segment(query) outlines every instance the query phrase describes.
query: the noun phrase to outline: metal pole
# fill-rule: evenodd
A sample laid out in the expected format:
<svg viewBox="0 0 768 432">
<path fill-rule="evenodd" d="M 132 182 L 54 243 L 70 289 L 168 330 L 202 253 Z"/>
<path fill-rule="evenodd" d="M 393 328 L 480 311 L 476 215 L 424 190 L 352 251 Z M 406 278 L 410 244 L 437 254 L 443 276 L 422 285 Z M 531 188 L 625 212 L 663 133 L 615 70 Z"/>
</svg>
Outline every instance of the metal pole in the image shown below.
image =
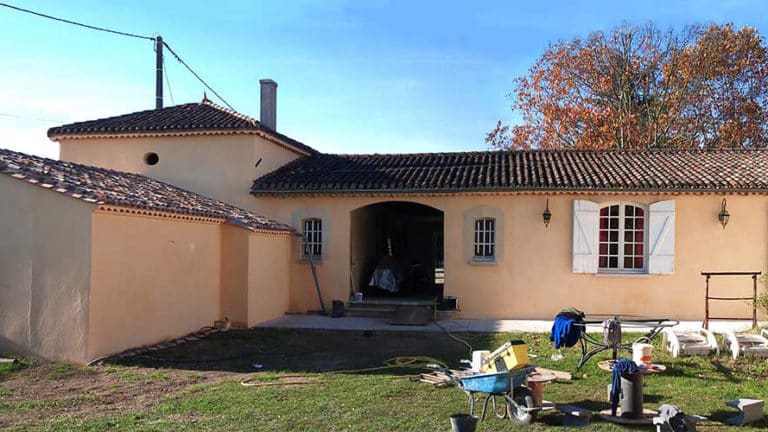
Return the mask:
<svg viewBox="0 0 768 432">
<path fill-rule="evenodd" d="M 754 273 L 752 277 L 753 281 L 753 296 L 752 307 L 753 309 L 752 314 L 752 318 L 753 324 L 752 328 L 756 328 L 757 326 L 757 315 L 756 311 L 757 307 L 756 302 L 757 304 L 757 275 L 755 274 Z"/>
<path fill-rule="evenodd" d="M 706 275 L 706 285 L 705 306 L 705 317 L 703 325 L 704 329 L 708 329 L 709 319 L 709 285 L 710 275 Z"/>
<path fill-rule="evenodd" d="M 314 261 L 313 245 L 309 244 L 307 237 L 304 234 L 302 237 L 303 241 L 303 245 L 306 256 L 309 261 L 311 269 L 311 272 L 319 301 L 323 315 L 327 315 L 327 313 L 323 300 L 318 280 L 317 273 Z"/>
<path fill-rule="evenodd" d="M 158 35 L 155 39 L 156 45 L 155 49 L 156 51 L 156 84 L 155 109 L 163 109 L 163 41 L 162 37 Z"/>
</svg>

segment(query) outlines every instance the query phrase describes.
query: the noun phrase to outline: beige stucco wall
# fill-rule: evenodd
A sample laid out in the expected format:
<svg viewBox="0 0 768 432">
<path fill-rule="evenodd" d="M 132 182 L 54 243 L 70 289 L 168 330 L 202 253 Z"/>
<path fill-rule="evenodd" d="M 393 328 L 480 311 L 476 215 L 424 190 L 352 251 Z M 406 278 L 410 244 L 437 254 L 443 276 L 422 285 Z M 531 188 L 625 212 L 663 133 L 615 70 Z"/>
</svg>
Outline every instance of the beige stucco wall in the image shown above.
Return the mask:
<svg viewBox="0 0 768 432">
<path fill-rule="evenodd" d="M 253 232 L 229 225 L 222 225 L 221 310 L 221 316 L 229 319 L 232 325 L 238 327 L 249 327 L 281 316 L 287 312 L 289 307 L 290 261 L 291 235 L 286 233 L 271 233 Z"/>
<path fill-rule="evenodd" d="M 0 353 L 12 353 L 65 361 L 82 362 L 88 357 L 86 351 L 88 323 L 91 223 L 90 215 L 94 206 L 7 176 L 0 175 L 0 196 L 2 200 L 0 207 Z"/>
<path fill-rule="evenodd" d="M 92 358 L 130 348 L 181 336 L 213 323 L 220 318 L 220 291 L 221 225 L 217 223 L 95 212 L 93 216 L 93 230 L 88 356 Z"/>
<path fill-rule="evenodd" d="M 711 195 L 646 195 L 624 196 L 596 195 L 552 195 L 549 204 L 553 217 L 549 228 L 545 228 L 541 214 L 545 207 L 545 195 L 465 195 L 385 198 L 344 196 L 328 197 L 256 198 L 260 205 L 280 220 L 291 221 L 306 208 L 325 213 L 324 225 L 330 233 L 322 262 L 318 264 L 319 281 L 326 303 L 333 299 L 347 299 L 349 294 L 351 250 L 355 243 L 351 236 L 351 211 L 369 204 L 391 200 L 418 202 L 444 211 L 445 249 L 445 294 L 458 296 L 463 318 L 549 319 L 563 307 L 574 306 L 591 313 L 619 313 L 645 315 L 661 315 L 681 319 L 702 319 L 704 311 L 704 281 L 700 271 L 765 271 L 768 263 L 768 198 L 761 196 L 728 196 L 728 208 L 732 219 L 724 231 L 717 219 L 722 197 Z M 600 202 L 634 202 L 644 204 L 670 199 L 676 202 L 675 271 L 673 275 L 614 276 L 572 273 L 572 251 L 573 199 L 584 199 Z M 478 206 L 488 206 L 500 209 L 504 218 L 504 255 L 494 265 L 471 265 L 465 255 L 464 219 L 466 211 Z M 309 266 L 297 259 L 298 242 L 294 241 L 291 263 L 291 311 L 319 309 Z M 728 295 L 751 295 L 751 281 L 747 279 L 718 280 L 713 282 Z M 739 315 L 749 312 L 749 306 L 741 304 L 729 304 Z M 719 313 L 735 312 L 721 306 Z"/>
<path fill-rule="evenodd" d="M 226 135 L 166 137 L 100 138 L 77 139 L 65 138 L 60 139 L 60 159 L 69 161 L 141 174 L 244 208 L 257 210 L 248 193 L 253 180 L 291 161 L 301 155 L 280 145 L 255 135 L 231 134 Z M 159 161 L 156 165 L 147 165 L 143 159 L 148 152 L 158 153 Z M 261 158 L 259 165 L 255 166 Z"/>
<path fill-rule="evenodd" d="M 286 313 L 289 307 L 289 291 L 291 264 L 290 255 L 292 242 L 289 234 L 274 234 L 254 233 L 249 235 L 248 260 L 249 264 L 248 277 L 248 295 L 247 302 L 249 327 L 265 321 L 279 317 Z"/>
<path fill-rule="evenodd" d="M 249 242 L 250 232 L 242 228 L 227 224 L 221 226 L 222 241 L 221 256 L 221 292 L 220 296 L 221 306 L 220 316 L 229 320 L 234 327 L 248 327 L 248 321 L 249 253 Z"/>
</svg>

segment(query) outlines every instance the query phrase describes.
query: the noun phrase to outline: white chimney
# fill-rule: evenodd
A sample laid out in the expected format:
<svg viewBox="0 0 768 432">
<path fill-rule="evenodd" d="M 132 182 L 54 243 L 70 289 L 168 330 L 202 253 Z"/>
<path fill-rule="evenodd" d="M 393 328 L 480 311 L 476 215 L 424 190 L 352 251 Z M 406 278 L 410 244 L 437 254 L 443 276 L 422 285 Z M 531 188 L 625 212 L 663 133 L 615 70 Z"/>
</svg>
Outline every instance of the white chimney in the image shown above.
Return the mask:
<svg viewBox="0 0 768 432">
<path fill-rule="evenodd" d="M 260 88 L 261 93 L 260 98 L 260 123 L 273 130 L 276 130 L 276 103 L 277 83 L 270 79 L 261 79 L 260 82 L 261 87 Z"/>
</svg>

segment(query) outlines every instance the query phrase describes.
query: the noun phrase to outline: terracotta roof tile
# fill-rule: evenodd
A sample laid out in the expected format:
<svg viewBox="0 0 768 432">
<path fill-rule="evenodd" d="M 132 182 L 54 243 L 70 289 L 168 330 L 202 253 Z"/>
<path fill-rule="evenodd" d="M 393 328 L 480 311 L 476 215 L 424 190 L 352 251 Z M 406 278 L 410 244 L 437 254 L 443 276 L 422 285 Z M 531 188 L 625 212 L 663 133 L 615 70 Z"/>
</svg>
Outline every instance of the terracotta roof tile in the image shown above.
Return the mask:
<svg viewBox="0 0 768 432">
<path fill-rule="evenodd" d="M 46 188 L 62 193 L 73 198 L 92 203 L 194 216 L 224 219 L 229 223 L 253 230 L 284 231 L 292 231 L 291 227 L 214 199 L 203 196 L 141 175 L 116 171 L 85 165 L 48 159 L 16 152 L 0 148 L 0 173 Z"/>
<path fill-rule="evenodd" d="M 254 181 L 251 192 L 258 195 L 320 193 L 399 193 L 478 191 L 644 191 L 709 192 L 738 191 L 768 193 L 768 150 L 699 150 L 689 151 L 667 150 L 532 150 L 508 152 L 497 151 L 450 153 L 345 155 L 321 154 L 299 159 Z"/>
<path fill-rule="evenodd" d="M 119 136 L 135 134 L 139 135 L 182 134 L 213 132 L 261 132 L 286 143 L 304 153 L 313 154 L 318 153 L 315 149 L 262 125 L 258 120 L 220 106 L 206 99 L 199 103 L 191 103 L 173 106 L 160 109 L 149 110 L 94 120 L 72 123 L 48 129 L 48 137 L 55 139 L 62 137 L 93 136 Z"/>
</svg>

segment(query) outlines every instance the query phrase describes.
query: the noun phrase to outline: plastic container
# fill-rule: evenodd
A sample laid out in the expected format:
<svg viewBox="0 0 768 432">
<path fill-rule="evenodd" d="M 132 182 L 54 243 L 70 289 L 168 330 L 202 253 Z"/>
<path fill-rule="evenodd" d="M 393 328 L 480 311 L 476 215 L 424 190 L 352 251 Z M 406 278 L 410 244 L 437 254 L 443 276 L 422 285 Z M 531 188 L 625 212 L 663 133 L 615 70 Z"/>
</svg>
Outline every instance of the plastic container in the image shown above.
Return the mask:
<svg viewBox="0 0 768 432">
<path fill-rule="evenodd" d="M 653 346 L 649 344 L 641 343 L 635 343 L 632 345 L 633 355 L 633 361 L 639 365 L 648 364 L 652 364 L 652 354 Z"/>
<path fill-rule="evenodd" d="M 344 314 L 344 304 L 342 301 L 338 300 L 333 300 L 332 302 L 331 313 L 331 317 L 334 318 L 338 318 L 343 316 Z"/>
<path fill-rule="evenodd" d="M 442 305 L 445 310 L 453 311 L 458 310 L 458 299 L 454 296 L 445 296 L 443 299 Z"/>
<path fill-rule="evenodd" d="M 477 350 L 473 351 L 472 355 L 471 370 L 474 372 L 481 372 L 482 368 L 482 360 L 490 354 L 490 351 L 486 350 Z"/>
<path fill-rule="evenodd" d="M 452 432 L 475 432 L 478 420 L 478 418 L 474 416 L 467 414 L 455 414 L 450 416 Z"/>
</svg>

